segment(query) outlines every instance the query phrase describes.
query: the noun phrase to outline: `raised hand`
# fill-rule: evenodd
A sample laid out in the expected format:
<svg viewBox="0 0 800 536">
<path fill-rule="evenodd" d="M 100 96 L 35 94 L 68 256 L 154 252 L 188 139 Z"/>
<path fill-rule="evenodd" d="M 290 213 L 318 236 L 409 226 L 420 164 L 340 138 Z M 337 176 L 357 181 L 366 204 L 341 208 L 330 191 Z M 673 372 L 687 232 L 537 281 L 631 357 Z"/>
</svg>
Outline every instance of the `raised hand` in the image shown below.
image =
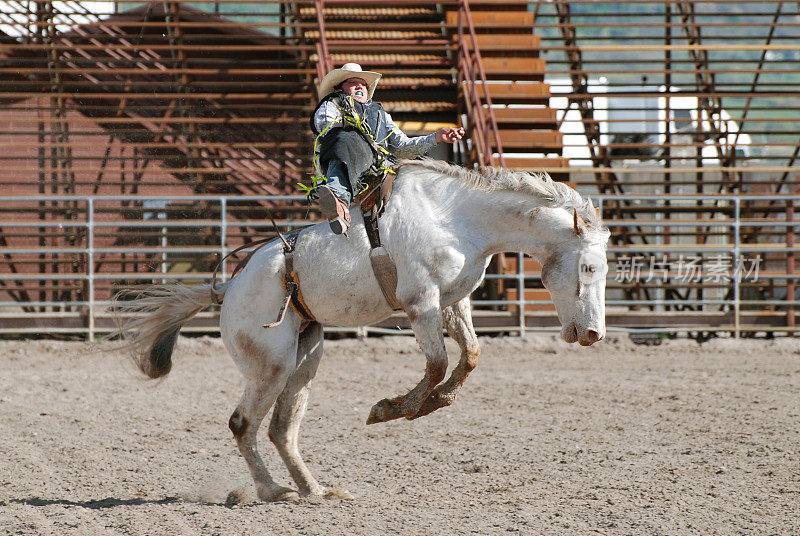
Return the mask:
<svg viewBox="0 0 800 536">
<path fill-rule="evenodd" d="M 446 127 L 441 129 L 436 132 L 436 141 L 439 142 L 443 141 L 448 143 L 452 143 L 462 138 L 464 134 L 464 128 Z"/>
</svg>

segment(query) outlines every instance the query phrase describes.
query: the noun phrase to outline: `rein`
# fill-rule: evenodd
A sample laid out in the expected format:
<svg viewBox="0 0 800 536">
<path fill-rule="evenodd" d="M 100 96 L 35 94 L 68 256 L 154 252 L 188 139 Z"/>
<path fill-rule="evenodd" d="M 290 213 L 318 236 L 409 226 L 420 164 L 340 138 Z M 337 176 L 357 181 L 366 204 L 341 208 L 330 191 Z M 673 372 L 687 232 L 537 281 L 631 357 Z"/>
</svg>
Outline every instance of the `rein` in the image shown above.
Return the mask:
<svg viewBox="0 0 800 536">
<path fill-rule="evenodd" d="M 216 285 L 218 273 L 224 261 L 229 257 L 243 250 L 255 246 L 260 246 L 247 253 L 244 259 L 238 262 L 233 271 L 230 277 L 231 279 L 237 275 L 248 263 L 255 252 L 267 243 L 273 241 L 275 237 L 269 237 L 247 243 L 233 250 L 224 256 L 217 264 L 212 274 L 211 285 L 210 289 L 212 300 L 217 304 L 222 304 L 222 298 L 223 294 L 217 289 Z M 270 215 L 270 219 L 278 236 L 284 244 L 284 250 L 291 247 L 284 236 L 280 231 L 274 219 Z"/>
<path fill-rule="evenodd" d="M 223 294 L 216 287 L 217 278 L 219 270 L 223 262 L 229 257 L 245 249 L 255 246 L 260 246 L 249 252 L 246 257 L 239 262 L 234 269 L 230 277 L 231 279 L 237 275 L 247 264 L 253 255 L 260 247 L 269 242 L 274 240 L 274 236 L 250 242 L 239 247 L 225 255 L 218 263 L 213 272 L 210 291 L 213 302 L 217 304 L 223 304 Z"/>
</svg>

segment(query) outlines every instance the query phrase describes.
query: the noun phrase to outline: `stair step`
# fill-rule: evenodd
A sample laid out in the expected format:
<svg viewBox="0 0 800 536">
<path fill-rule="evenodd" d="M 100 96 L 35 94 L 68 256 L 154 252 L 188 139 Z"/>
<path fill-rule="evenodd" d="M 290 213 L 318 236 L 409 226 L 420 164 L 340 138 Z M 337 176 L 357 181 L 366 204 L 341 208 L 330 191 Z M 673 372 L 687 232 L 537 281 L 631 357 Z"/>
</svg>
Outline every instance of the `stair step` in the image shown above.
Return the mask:
<svg viewBox="0 0 800 536">
<path fill-rule="evenodd" d="M 379 99 L 383 107 L 392 115 L 399 112 L 411 112 L 420 114 L 440 112 L 455 112 L 457 108 L 456 102 L 450 101 L 411 101 L 389 100 Z"/>
<path fill-rule="evenodd" d="M 329 45 L 338 40 L 428 40 L 435 40 L 437 46 L 444 41 L 441 32 L 418 30 L 379 30 L 372 29 L 368 30 L 356 29 L 351 30 L 332 30 L 326 31 L 325 35 Z M 315 40 L 319 38 L 319 32 L 315 30 L 305 32 L 304 37 Z"/>
<path fill-rule="evenodd" d="M 427 66 L 451 66 L 451 60 L 446 57 L 432 54 L 331 54 L 331 59 L 335 65 L 342 65 L 345 63 L 354 61 L 361 64 L 365 68 L 369 68 L 383 66 L 408 66 L 412 65 Z"/>
<path fill-rule="evenodd" d="M 471 1 L 470 4 L 470 10 L 473 14 L 477 12 L 488 11 L 521 12 L 527 11 L 527 4 L 531 2 L 507 2 L 499 1 L 495 3 L 485 3 L 477 4 Z"/>
<path fill-rule="evenodd" d="M 500 138 L 504 151 L 543 152 L 541 151 L 561 153 L 563 146 L 563 133 L 556 131 L 512 130 L 499 130 Z"/>
<path fill-rule="evenodd" d="M 552 158 L 535 158 L 513 157 L 504 156 L 505 168 L 517 171 L 536 172 L 546 172 L 554 180 L 570 184 L 574 189 L 574 183 L 569 183 L 569 162 L 567 158 L 560 157 Z"/>
<path fill-rule="evenodd" d="M 427 88 L 444 88 L 453 89 L 453 84 L 450 77 L 415 77 L 411 76 L 403 77 L 389 77 L 383 76 L 379 83 L 379 88 L 386 89 L 400 89 L 407 88 L 412 89 L 424 87 Z"/>
<path fill-rule="evenodd" d="M 556 110 L 549 108 L 493 108 L 492 110 L 499 128 L 505 127 L 511 125 L 518 127 L 524 126 L 528 128 L 549 129 L 556 129 Z"/>
<path fill-rule="evenodd" d="M 544 158 L 510 157 L 505 159 L 506 168 L 533 172 L 540 171 L 544 171 L 550 174 L 550 170 L 569 169 L 569 159 L 564 157 Z"/>
<path fill-rule="evenodd" d="M 535 50 L 537 54 L 541 44 L 541 37 L 533 34 L 475 34 L 479 49 L 482 55 L 496 51 L 507 52 L 511 52 L 517 50 L 527 51 L 529 49 Z M 466 47 L 471 51 L 472 45 L 472 38 L 466 35 L 463 40 Z M 459 38 L 456 33 L 452 38 L 455 44 Z"/>
<path fill-rule="evenodd" d="M 326 21 L 331 20 L 340 19 L 349 21 L 356 20 L 365 20 L 388 19 L 395 20 L 401 17 L 406 18 L 429 18 L 440 16 L 435 8 L 423 7 L 342 7 L 326 6 L 323 11 Z M 301 18 L 310 19 L 316 19 L 317 13 L 315 7 L 301 7 L 299 10 Z"/>
<path fill-rule="evenodd" d="M 451 65 L 442 63 L 431 65 L 418 65 L 403 63 L 388 63 L 384 65 L 374 65 L 368 62 L 373 58 L 365 58 L 363 54 L 355 53 L 344 55 L 343 53 L 340 58 L 333 62 L 334 68 L 340 67 L 347 62 L 354 62 L 358 63 L 366 70 L 379 70 L 383 76 L 382 80 L 389 77 L 402 77 L 406 76 L 417 77 L 435 77 L 451 79 L 453 73 Z M 318 60 L 318 56 L 314 54 L 310 56 L 310 61 L 315 64 Z"/>
<path fill-rule="evenodd" d="M 453 87 L 417 86 L 412 90 L 407 86 L 397 87 L 382 87 L 379 85 L 375 97 L 380 103 L 396 101 L 430 102 L 447 101 L 451 100 L 454 107 L 456 102 L 456 93 Z"/>
<path fill-rule="evenodd" d="M 471 11 L 490 9 L 494 9 L 494 10 L 507 8 L 517 10 L 527 11 L 528 7 L 531 3 L 530 0 L 478 0 L 480 1 L 470 0 L 469 5 Z"/>
<path fill-rule="evenodd" d="M 517 28 L 524 27 L 532 30 L 535 20 L 533 12 L 526 12 L 522 13 L 514 11 L 478 11 L 471 14 L 472 21 L 477 30 L 495 28 Z M 458 26 L 458 11 L 448 11 L 446 15 L 446 21 L 449 26 Z"/>
<path fill-rule="evenodd" d="M 414 54 L 427 53 L 441 59 L 447 58 L 447 42 L 441 40 L 437 42 L 411 39 L 402 40 L 377 39 L 373 40 L 366 39 L 362 40 L 344 40 L 328 41 L 329 52 L 333 55 L 347 56 L 351 54 L 362 54 L 372 52 L 378 48 L 385 54 Z M 448 65 L 453 61 L 448 59 Z"/>
<path fill-rule="evenodd" d="M 544 105 L 549 102 L 550 94 L 550 88 L 549 84 L 537 82 L 531 83 L 491 83 L 487 84 L 487 88 L 494 104 L 540 104 Z M 478 90 L 482 95 L 483 91 L 479 84 Z"/>
<path fill-rule="evenodd" d="M 544 59 L 534 58 L 487 57 L 482 57 L 482 63 L 487 79 L 494 80 L 498 79 L 526 81 L 541 81 L 544 79 L 546 63 Z"/>
</svg>

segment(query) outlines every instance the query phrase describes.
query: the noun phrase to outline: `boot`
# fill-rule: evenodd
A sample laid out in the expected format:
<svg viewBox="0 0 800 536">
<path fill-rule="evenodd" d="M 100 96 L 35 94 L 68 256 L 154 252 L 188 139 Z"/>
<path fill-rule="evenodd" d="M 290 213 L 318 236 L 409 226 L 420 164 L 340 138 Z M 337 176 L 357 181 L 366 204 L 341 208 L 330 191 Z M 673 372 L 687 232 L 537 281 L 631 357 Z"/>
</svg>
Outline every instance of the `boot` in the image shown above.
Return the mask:
<svg viewBox="0 0 800 536">
<path fill-rule="evenodd" d="M 322 216 L 327 219 L 334 234 L 342 234 L 347 235 L 351 220 L 348 206 L 346 202 L 336 196 L 329 186 L 322 185 L 317 192 Z"/>
</svg>

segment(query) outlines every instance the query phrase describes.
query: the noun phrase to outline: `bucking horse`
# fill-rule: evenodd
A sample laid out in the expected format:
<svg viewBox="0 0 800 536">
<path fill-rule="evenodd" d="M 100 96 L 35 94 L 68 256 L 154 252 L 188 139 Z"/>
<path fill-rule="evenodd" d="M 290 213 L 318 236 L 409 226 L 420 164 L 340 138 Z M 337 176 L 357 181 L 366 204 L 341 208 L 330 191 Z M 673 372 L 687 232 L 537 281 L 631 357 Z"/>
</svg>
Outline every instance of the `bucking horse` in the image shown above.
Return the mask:
<svg viewBox="0 0 800 536">
<path fill-rule="evenodd" d="M 382 244 L 396 268 L 396 300 L 406 315 L 427 361 L 423 379 L 405 395 L 381 400 L 370 409 L 368 425 L 400 418 L 415 419 L 452 404 L 463 383 L 478 362 L 480 347 L 471 319 L 470 294 L 480 285 L 493 254 L 513 251 L 526 253 L 542 264 L 541 278 L 555 305 L 564 341 L 591 345 L 605 336 L 605 296 L 607 230 L 602 225 L 600 213 L 571 187 L 551 180 L 545 173 L 532 174 L 495 168 L 472 170 L 432 160 L 403 161 L 378 227 Z M 323 354 L 323 326 L 368 326 L 394 313 L 374 273 L 370 260 L 370 246 L 361 211 L 353 208 L 349 237 L 332 233 L 326 221 L 301 229 L 293 246 L 292 280 L 310 317 L 287 305 L 286 244 L 277 239 L 259 248 L 235 277 L 217 285 L 154 285 L 116 302 L 113 308 L 128 317 L 117 332 L 139 369 L 150 378 L 164 377 L 171 370 L 171 356 L 180 328 L 189 318 L 216 301 L 221 301 L 220 326 L 223 343 L 246 380 L 244 392 L 228 423 L 254 481 L 261 501 L 290 500 L 302 495 L 335 495 L 339 492 L 323 488 L 308 469 L 298 450 L 298 428 L 306 410 L 309 388 Z M 264 418 L 274 406 L 268 433 L 297 486 L 297 491 L 274 482 L 257 449 L 257 433 Z M 443 382 L 448 365 L 443 334 L 444 330 L 459 344 L 461 355 L 449 378 Z M 273 322 L 281 310 L 281 322 Z"/>
</svg>

